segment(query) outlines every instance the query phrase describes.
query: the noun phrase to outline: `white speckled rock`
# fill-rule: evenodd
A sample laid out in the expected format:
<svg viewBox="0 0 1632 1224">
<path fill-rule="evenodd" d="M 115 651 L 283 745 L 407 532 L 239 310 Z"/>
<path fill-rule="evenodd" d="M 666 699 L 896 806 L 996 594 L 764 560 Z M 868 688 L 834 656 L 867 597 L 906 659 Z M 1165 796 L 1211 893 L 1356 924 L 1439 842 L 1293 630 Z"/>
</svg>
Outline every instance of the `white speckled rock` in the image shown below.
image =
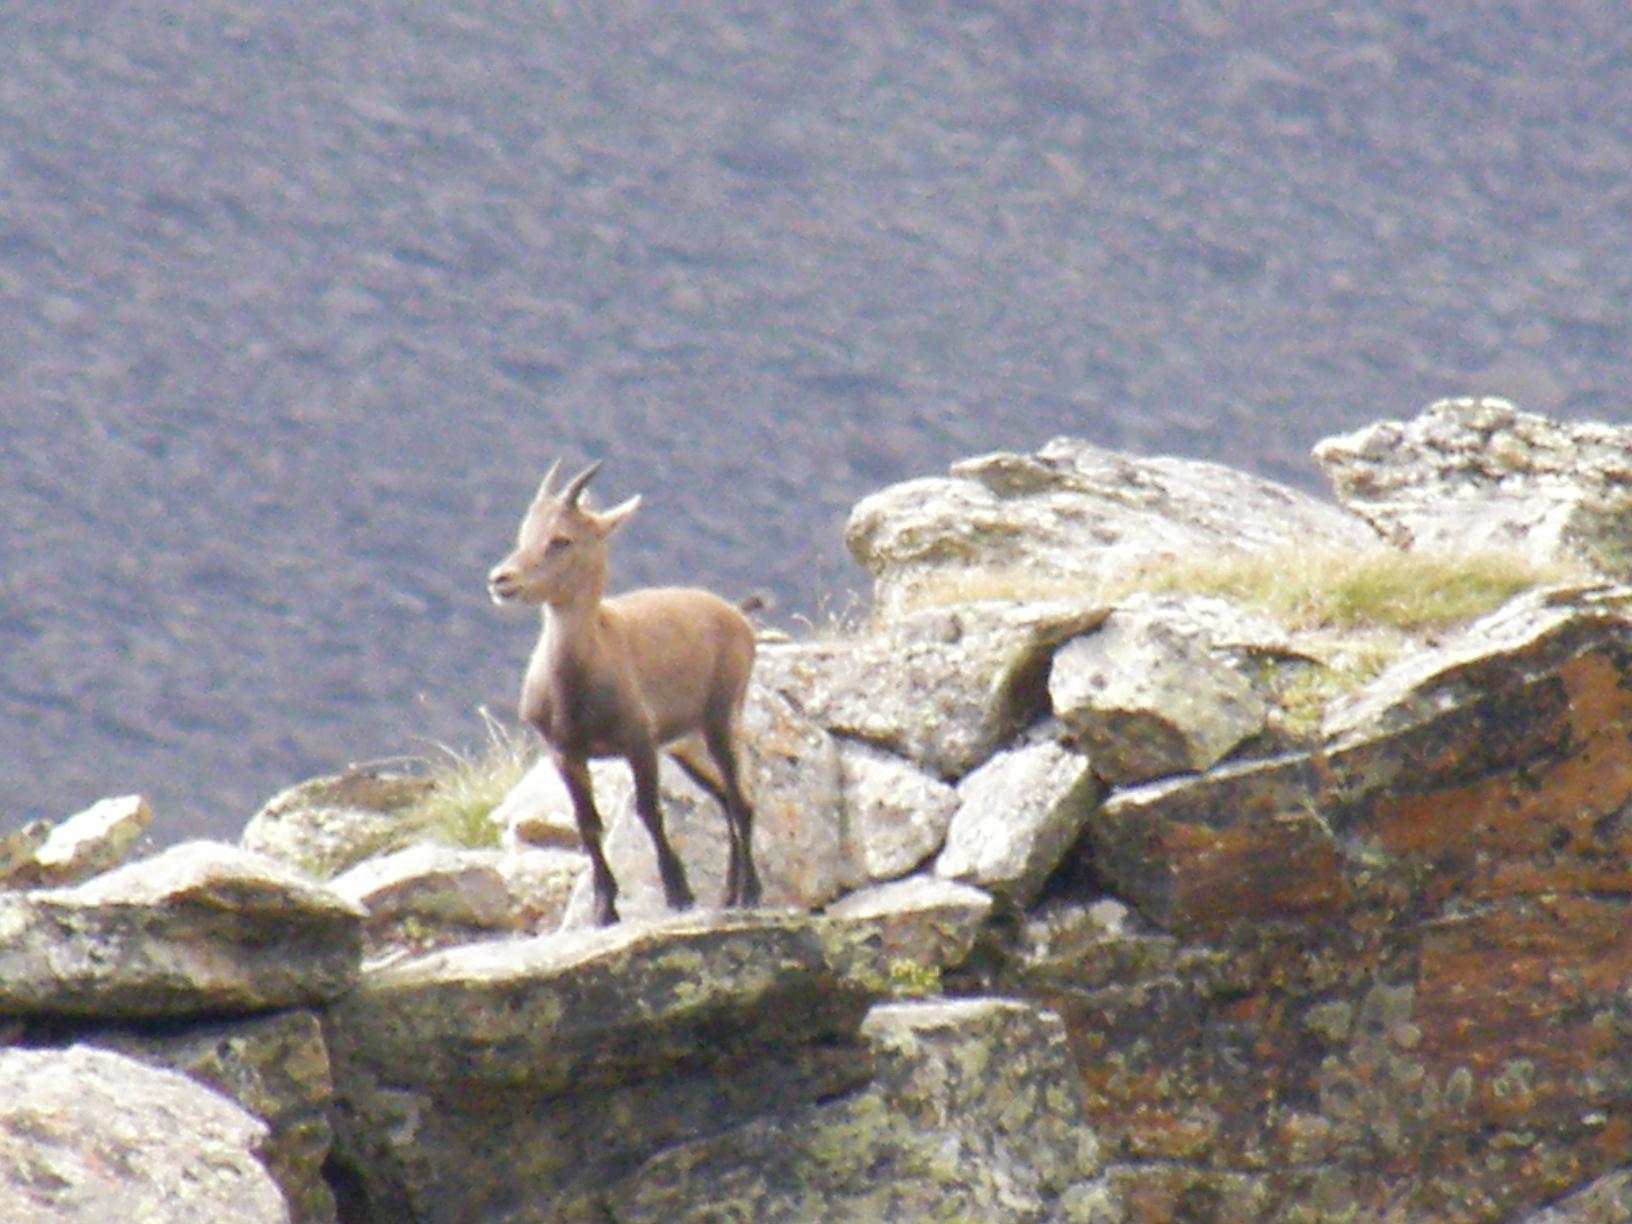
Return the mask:
<svg viewBox="0 0 1632 1224">
<path fill-rule="evenodd" d="M 267 1136 L 265 1126 L 222 1096 L 178 1073 L 156 1069 L 113 1052 L 76 1047 L 65 1050 L 0 1050 L 0 1219 L 31 1224 L 100 1224 L 113 1221 L 162 1221 L 166 1224 L 285 1224 L 291 1218 L 282 1193 L 256 1155 Z"/>
<path fill-rule="evenodd" d="M 849 829 L 862 871 L 872 881 L 894 880 L 917 867 L 941 847 L 958 801 L 956 789 L 895 755 L 856 741 L 845 741 L 839 751 Z"/>
<path fill-rule="evenodd" d="M 140 795 L 127 795 L 102 800 L 57 824 L 35 854 L 35 877 L 39 884 L 54 885 L 73 883 L 117 866 L 152 822 L 153 814 L 147 802 Z"/>
<path fill-rule="evenodd" d="M 1130 784 L 1210 767 L 1248 738 L 1264 730 L 1269 706 L 1226 652 L 1232 647 L 1285 645 L 1286 634 L 1259 616 L 1234 610 L 1225 601 L 1196 596 L 1140 596 L 1115 610 L 1101 628 L 1065 644 L 1055 654 L 1048 686 L 1054 711 L 1093 759 L 1095 772 L 1110 785 Z"/>
<path fill-rule="evenodd" d="M 1318 443 L 1313 453 L 1340 500 L 1397 545 L 1425 550 L 1517 552 L 1538 561 L 1577 561 L 1620 581 L 1632 580 L 1632 426 L 1559 422 L 1519 410 L 1507 400 L 1489 397 L 1438 400 L 1409 422 L 1383 421 Z"/>
<path fill-rule="evenodd" d="M 1086 757 L 1049 738 L 1038 737 L 1036 741 L 1003 753 L 967 777 L 958 787 L 959 805 L 934 871 L 941 877 L 969 883 L 1022 905 L 1034 900 L 1051 872 L 1080 834 L 1101 792 Z"/>
</svg>

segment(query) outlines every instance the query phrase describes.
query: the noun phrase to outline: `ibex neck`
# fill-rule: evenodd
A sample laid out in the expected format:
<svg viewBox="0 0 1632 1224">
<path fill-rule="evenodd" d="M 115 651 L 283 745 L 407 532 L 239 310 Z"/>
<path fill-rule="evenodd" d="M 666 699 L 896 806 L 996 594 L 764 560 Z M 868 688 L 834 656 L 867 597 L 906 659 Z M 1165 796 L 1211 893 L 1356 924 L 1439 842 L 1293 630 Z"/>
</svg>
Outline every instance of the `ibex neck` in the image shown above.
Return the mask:
<svg viewBox="0 0 1632 1224">
<path fill-rule="evenodd" d="M 599 600 L 580 599 L 564 603 L 544 605 L 543 612 L 544 633 L 546 639 L 561 644 L 591 640 L 596 634 L 599 624 L 601 604 Z"/>
</svg>

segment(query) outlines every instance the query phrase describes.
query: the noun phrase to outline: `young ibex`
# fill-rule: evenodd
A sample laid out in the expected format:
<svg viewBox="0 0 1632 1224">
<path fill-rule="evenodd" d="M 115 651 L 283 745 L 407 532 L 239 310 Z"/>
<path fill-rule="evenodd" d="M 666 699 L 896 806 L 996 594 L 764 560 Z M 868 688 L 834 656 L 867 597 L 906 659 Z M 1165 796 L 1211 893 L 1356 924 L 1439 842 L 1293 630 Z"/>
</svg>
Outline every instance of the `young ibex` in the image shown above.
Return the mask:
<svg viewBox="0 0 1632 1224">
<path fill-rule="evenodd" d="M 736 734 L 755 649 L 754 633 L 742 612 L 708 591 L 683 588 L 647 589 L 605 600 L 607 537 L 635 512 L 638 496 L 600 514 L 580 504 L 580 497 L 601 464 L 592 464 L 556 493 L 557 461 L 550 469 L 520 526 L 515 550 L 487 578 L 493 600 L 543 606 L 543 627 L 523 682 L 520 713 L 542 736 L 569 791 L 583 842 L 591 860 L 597 919 L 603 925 L 617 921 L 616 887 L 602 849 L 602 823 L 595 807 L 587 760 L 622 755 L 633 773 L 637 809 L 654 842 L 668 906 L 685 909 L 695 902 L 682 865 L 666 837 L 659 808 L 658 749 L 664 749 L 724 808 L 730 832 L 726 904 L 755 906 L 761 894 L 750 846 L 752 813 L 739 781 Z"/>
</svg>

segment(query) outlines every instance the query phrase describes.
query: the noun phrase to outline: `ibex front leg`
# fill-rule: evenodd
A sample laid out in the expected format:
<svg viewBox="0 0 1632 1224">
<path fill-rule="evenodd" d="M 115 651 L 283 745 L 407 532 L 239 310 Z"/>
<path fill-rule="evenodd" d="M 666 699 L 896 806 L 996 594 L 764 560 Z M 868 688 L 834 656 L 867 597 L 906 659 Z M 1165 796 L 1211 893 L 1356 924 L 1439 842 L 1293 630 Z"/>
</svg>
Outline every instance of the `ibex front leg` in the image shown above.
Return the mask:
<svg viewBox="0 0 1632 1224">
<path fill-rule="evenodd" d="M 695 899 L 686 877 L 683 865 L 673 849 L 666 835 L 659 805 L 659 786 L 658 759 L 655 749 L 648 743 L 630 749 L 627 759 L 633 775 L 637 811 L 653 840 L 667 904 L 671 909 L 682 910 L 692 908 Z"/>
<path fill-rule="evenodd" d="M 615 903 L 617 888 L 602 848 L 602 823 L 594 801 L 591 780 L 586 760 L 558 752 L 555 756 L 555 763 L 572 800 L 575 818 L 584 847 L 590 858 L 595 901 L 596 921 L 604 927 L 618 921 Z"/>
</svg>

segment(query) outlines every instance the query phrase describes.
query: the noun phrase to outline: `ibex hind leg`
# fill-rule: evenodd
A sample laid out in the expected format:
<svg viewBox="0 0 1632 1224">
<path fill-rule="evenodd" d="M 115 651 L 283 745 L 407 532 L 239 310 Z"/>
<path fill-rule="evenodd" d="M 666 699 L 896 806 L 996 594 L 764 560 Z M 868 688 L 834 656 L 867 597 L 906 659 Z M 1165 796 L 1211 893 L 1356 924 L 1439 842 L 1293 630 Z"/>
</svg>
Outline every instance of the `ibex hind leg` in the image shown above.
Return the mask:
<svg viewBox="0 0 1632 1224">
<path fill-rule="evenodd" d="M 729 852 L 725 904 L 729 906 L 757 905 L 760 898 L 759 881 L 752 862 L 748 837 L 753 817 L 739 786 L 734 754 L 727 752 L 723 757 L 729 764 L 720 766 L 721 755 L 708 743 L 708 754 L 704 755 L 705 744 L 693 737 L 671 746 L 668 750 L 671 757 L 694 782 L 718 803 L 727 820 Z"/>
<path fill-rule="evenodd" d="M 731 852 L 728 876 L 727 904 L 752 907 L 760 904 L 762 893 L 759 877 L 753 861 L 752 842 L 753 811 L 742 790 L 733 734 L 729 726 L 704 729 L 709 752 L 719 771 L 722 792 L 721 801 L 727 815 L 731 833 Z"/>
</svg>

